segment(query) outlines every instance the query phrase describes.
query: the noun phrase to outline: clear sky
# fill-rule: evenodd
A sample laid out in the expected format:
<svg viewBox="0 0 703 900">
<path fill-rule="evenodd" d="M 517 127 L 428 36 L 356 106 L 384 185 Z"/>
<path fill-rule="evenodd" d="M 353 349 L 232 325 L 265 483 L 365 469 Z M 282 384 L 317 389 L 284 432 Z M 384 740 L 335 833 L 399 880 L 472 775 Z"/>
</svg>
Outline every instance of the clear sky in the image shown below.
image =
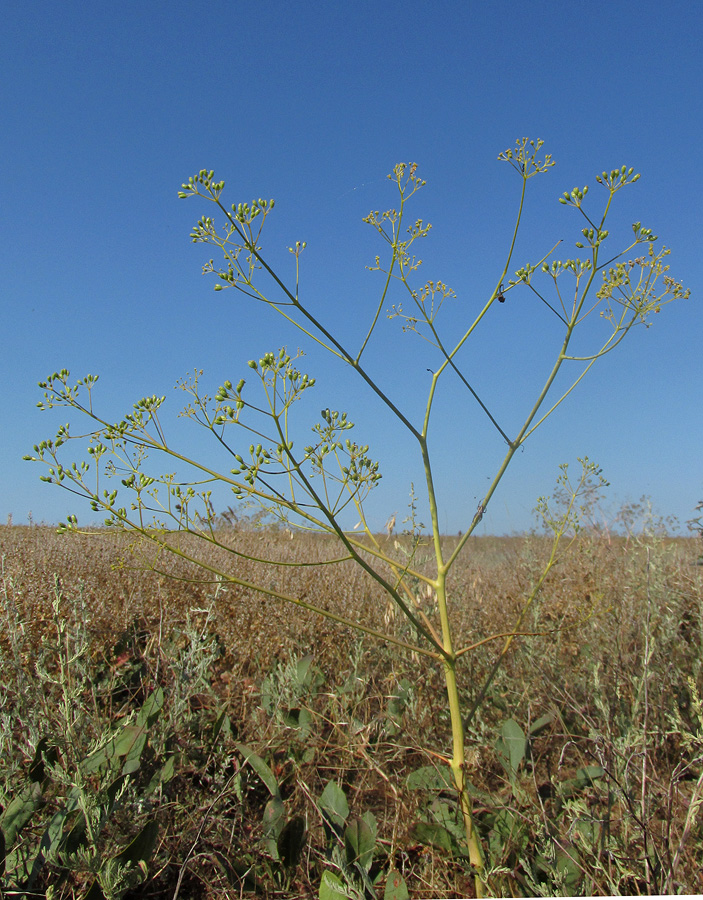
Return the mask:
<svg viewBox="0 0 703 900">
<path fill-rule="evenodd" d="M 57 522 L 73 511 L 83 523 L 94 517 L 86 503 L 38 480 L 42 467 L 21 460 L 38 440 L 52 436 L 67 414 L 40 413 L 37 382 L 63 366 L 77 376 L 100 373 L 96 403 L 117 420 L 143 395 L 166 394 L 174 417 L 181 401 L 172 385 L 197 366 L 209 387 L 247 375 L 246 360 L 282 346 L 306 350 L 305 369 L 317 378 L 314 403 L 300 409 L 302 429 L 315 422 L 322 407 L 345 409 L 385 475 L 368 508 L 378 527 L 393 513 L 404 517 L 411 480 L 422 493 L 417 452 L 360 383 L 273 314 L 232 291 L 217 294 L 200 269 L 212 253 L 189 241 L 190 228 L 209 207 L 198 200 L 177 200 L 180 184 L 203 167 L 227 181 L 227 203 L 274 197 L 277 205 L 264 233 L 264 252 L 292 276 L 291 243 L 306 240 L 300 289 L 328 327 L 354 345 L 377 302 L 380 278 L 364 268 L 383 249 L 361 217 L 397 204 L 386 175 L 398 161 L 415 161 L 428 184 L 414 199 L 410 214 L 434 225 L 422 246 L 421 281 L 442 279 L 458 293 L 447 312 L 446 333 L 454 335 L 489 298 L 507 251 L 518 203 L 520 178 L 496 156 L 524 135 L 543 139 L 557 166 L 529 182 L 524 226 L 511 270 L 539 258 L 562 237 L 565 259 L 580 236 L 579 214 L 557 203 L 563 191 L 590 184 L 594 211 L 602 206 L 594 175 L 626 163 L 643 177 L 617 196 L 611 243 L 623 246 L 638 219 L 672 249 L 672 273 L 692 289 L 692 299 L 665 307 L 649 329 L 639 328 L 593 371 L 517 456 L 480 526 L 486 534 L 528 529 L 536 499 L 553 488 L 559 464 L 586 455 L 600 464 L 611 484 L 608 508 L 648 495 L 658 513 L 686 521 L 703 495 L 701 390 L 703 330 L 699 300 L 703 270 L 700 225 L 702 123 L 700 49 L 703 13 L 693 2 L 501 2 L 285 2 L 213 0 L 205 6 L 180 1 L 9 3 L 4 6 L 0 36 L 0 157 L 4 174 L 0 210 L 2 422 L 0 520 Z M 507 432 L 515 432 L 551 364 L 558 337 L 543 306 L 517 290 L 492 311 L 460 358 L 465 373 Z M 506 448 L 476 403 L 449 378 L 435 413 L 432 444 L 445 531 L 465 530 Z M 437 356 L 386 318 L 365 362 L 399 405 L 417 422 Z M 212 453 L 207 435 L 174 418 L 173 428 L 190 452 Z"/>
</svg>

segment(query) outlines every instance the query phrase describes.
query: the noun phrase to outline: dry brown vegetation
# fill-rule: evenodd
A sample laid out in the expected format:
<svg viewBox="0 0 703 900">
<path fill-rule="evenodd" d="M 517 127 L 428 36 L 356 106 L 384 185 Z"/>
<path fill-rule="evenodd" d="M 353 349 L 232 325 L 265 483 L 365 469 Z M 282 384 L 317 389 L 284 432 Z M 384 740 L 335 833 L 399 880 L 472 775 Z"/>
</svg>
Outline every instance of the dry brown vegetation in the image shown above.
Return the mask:
<svg viewBox="0 0 703 900">
<path fill-rule="evenodd" d="M 27 685 L 41 680 L 34 665 L 40 656 L 51 673 L 49 648 L 56 642 L 56 586 L 65 620 L 87 629 L 91 649 L 82 663 L 112 688 L 108 718 L 117 722 L 131 701 L 162 685 L 168 700 L 178 686 L 179 670 L 172 662 L 186 641 L 186 619 L 214 638 L 217 654 L 180 714 L 153 739 L 153 755 L 174 754 L 176 770 L 151 799 L 148 813 L 158 819 L 159 836 L 146 881 L 123 896 L 135 898 L 317 897 L 322 871 L 333 865 L 317 800 L 330 779 L 343 787 L 353 816 L 372 812 L 379 826 L 372 874 L 380 897 L 389 868 L 402 872 L 411 898 L 470 897 L 472 876 L 460 852 L 429 843 L 427 829 L 418 828 L 450 795 L 409 788 L 409 774 L 437 762 L 451 735 L 440 676 L 421 659 L 239 586 L 208 583 L 174 558 L 150 559 L 113 535 L 57 535 L 48 527 L 1 527 L 3 578 L 1 651 L 4 726 L 12 723 L 13 759 L 3 762 L 5 808 L 24 781 L 39 736 L 60 727 L 59 722 L 36 721 L 37 703 Z M 703 568 L 694 564 L 699 550 L 694 539 L 616 537 L 590 531 L 579 538 L 564 562 L 551 572 L 525 630 L 534 634 L 517 640 L 467 730 L 478 826 L 496 874 L 491 889 L 504 895 L 692 893 L 703 889 L 700 871 L 703 836 L 698 810 L 703 782 Z M 510 629 L 544 564 L 548 547 L 541 537 L 472 538 L 453 574 L 452 604 L 458 647 Z M 401 637 L 411 637 L 407 623 L 391 618 L 381 589 L 349 562 L 335 566 L 268 567 L 264 583 Z M 264 760 L 278 783 L 288 818 L 303 816 L 307 831 L 300 861 L 287 869 L 266 851 L 264 811 L 270 795 L 236 745 L 245 744 Z M 238 551 L 307 564 L 328 558 L 327 538 L 264 530 L 231 530 Z M 500 642 L 483 643 L 463 658 L 462 699 L 468 712 L 494 662 Z M 529 740 L 512 784 L 495 745 L 507 720 L 517 723 Z M 81 897 L 88 878 L 77 864 L 63 881 L 49 864 L 34 896 L 43 896 L 54 878 L 56 897 Z M 143 811 L 136 801 L 105 832 L 106 855 L 136 831 Z M 47 789 L 42 816 L 26 828 L 37 837 L 61 797 Z M 238 557 L 237 575 L 253 581 L 255 564 Z M 214 740 L 207 738 L 223 710 L 229 718 Z M 304 678 L 296 680 L 296 661 L 312 656 Z M 117 682 L 127 698 L 115 699 Z M 56 687 L 43 682 L 46 697 Z"/>
</svg>

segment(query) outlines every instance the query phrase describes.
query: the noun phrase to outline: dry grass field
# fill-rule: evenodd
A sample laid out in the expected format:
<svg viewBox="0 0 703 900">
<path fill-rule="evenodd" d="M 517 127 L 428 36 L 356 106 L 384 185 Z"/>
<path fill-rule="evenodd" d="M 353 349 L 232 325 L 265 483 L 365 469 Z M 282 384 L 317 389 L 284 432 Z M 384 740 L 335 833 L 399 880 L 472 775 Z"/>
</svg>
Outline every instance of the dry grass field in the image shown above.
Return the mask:
<svg viewBox="0 0 703 900">
<path fill-rule="evenodd" d="M 333 872 L 349 897 L 471 898 L 474 887 L 438 755 L 447 750 L 450 733 L 440 674 L 404 651 L 237 586 L 209 582 L 174 559 L 154 559 L 114 535 L 57 535 L 50 527 L 0 527 L 1 802 L 6 862 L 0 881 L 8 897 L 166 898 L 319 897 L 324 872 Z M 681 893 L 703 892 L 703 708 L 703 567 L 694 565 L 700 550 L 697 539 L 618 537 L 585 531 L 549 578 L 523 629 L 533 634 L 516 641 L 468 727 L 469 767 L 477 820 L 497 896 L 536 896 Z M 238 556 L 236 572 L 401 637 L 412 638 L 407 624 L 391 617 L 381 589 L 350 564 L 310 566 L 329 557 L 327 538 L 273 531 L 233 529 L 228 537 L 239 551 L 307 564 L 262 569 Z M 459 646 L 511 629 L 549 551 L 544 538 L 472 538 L 452 580 L 452 612 Z M 500 641 L 488 641 L 463 658 L 461 697 L 468 713 L 499 651 Z M 371 843 L 355 857 L 349 850 L 349 822 Z M 349 810 L 330 813 L 330 781 L 343 792 Z M 391 872 L 400 874 L 408 891 L 393 889 Z"/>
</svg>

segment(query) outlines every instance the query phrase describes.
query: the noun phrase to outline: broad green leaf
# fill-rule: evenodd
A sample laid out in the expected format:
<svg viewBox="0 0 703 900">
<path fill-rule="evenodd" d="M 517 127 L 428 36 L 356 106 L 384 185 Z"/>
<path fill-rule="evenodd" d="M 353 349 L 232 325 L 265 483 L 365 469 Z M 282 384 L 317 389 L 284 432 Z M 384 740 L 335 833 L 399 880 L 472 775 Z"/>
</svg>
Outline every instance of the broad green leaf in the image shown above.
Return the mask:
<svg viewBox="0 0 703 900">
<path fill-rule="evenodd" d="M 226 736 L 231 734 L 231 723 L 229 717 L 226 712 L 226 708 L 223 707 L 219 713 L 212 727 L 211 740 L 213 747 L 221 733 Z"/>
<path fill-rule="evenodd" d="M 384 893 L 384 900 L 409 900 L 409 893 L 405 882 L 401 874 L 393 869 L 388 876 Z"/>
<path fill-rule="evenodd" d="M 458 813 L 456 805 L 451 806 L 447 803 L 435 800 L 428 809 L 438 824 L 445 828 L 452 834 L 456 841 L 458 846 L 465 846 L 466 840 L 463 825 L 458 823 Z"/>
<path fill-rule="evenodd" d="M 529 731 L 530 736 L 535 736 L 539 734 L 543 731 L 554 721 L 555 717 L 554 713 L 549 713 L 540 717 L 531 724 Z"/>
<path fill-rule="evenodd" d="M 166 783 L 174 777 L 175 771 L 176 756 L 172 753 L 161 768 L 155 772 L 145 790 L 145 795 L 149 795 L 161 785 Z"/>
<path fill-rule="evenodd" d="M 551 861 L 541 854 L 536 859 L 536 868 L 551 879 L 559 878 L 563 886 L 568 892 L 568 896 L 576 896 L 583 874 L 579 865 L 579 855 L 572 845 L 567 853 L 564 849 L 557 849 L 554 861 Z"/>
<path fill-rule="evenodd" d="M 79 848 L 86 845 L 86 824 L 84 814 L 79 814 L 79 819 L 64 838 L 61 844 L 61 854 L 69 857 L 75 854 Z"/>
<path fill-rule="evenodd" d="M 141 762 L 141 756 L 147 741 L 147 726 L 141 726 L 140 732 L 137 737 L 128 748 L 125 757 L 125 761 L 121 770 L 123 775 L 129 775 L 135 773 L 139 769 Z"/>
<path fill-rule="evenodd" d="M 401 718 L 409 700 L 412 695 L 412 685 L 408 679 L 403 678 L 397 686 L 396 690 L 393 695 L 389 698 L 387 706 L 387 712 L 388 716 L 396 720 Z"/>
<path fill-rule="evenodd" d="M 366 811 L 361 815 L 362 820 L 367 824 L 370 829 L 373 836 L 374 842 L 377 839 L 378 827 L 376 819 L 372 812 Z"/>
<path fill-rule="evenodd" d="M 34 781 L 26 785 L 9 804 L 0 818 L 0 823 L 8 847 L 12 847 L 19 832 L 29 820 L 35 811 L 44 804 L 40 782 Z"/>
<path fill-rule="evenodd" d="M 349 806 L 345 795 L 342 789 L 334 782 L 330 781 L 326 786 L 320 798 L 319 805 L 320 809 L 328 820 L 340 834 L 343 826 L 349 814 Z"/>
<path fill-rule="evenodd" d="M 312 721 L 312 714 L 306 707 L 296 707 L 287 710 L 283 718 L 285 725 L 291 728 L 299 729 L 301 733 L 300 737 L 303 738 L 309 734 Z"/>
<path fill-rule="evenodd" d="M 147 822 L 134 839 L 118 854 L 113 859 L 118 862 L 124 864 L 128 863 L 137 864 L 141 862 L 148 862 L 156 845 L 159 827 L 155 819 Z"/>
<path fill-rule="evenodd" d="M 254 751 L 244 744 L 239 742 L 235 742 L 235 746 L 245 758 L 245 763 L 249 763 L 256 773 L 268 789 L 271 795 L 280 799 L 280 791 L 274 775 L 269 767 L 260 756 L 257 755 Z"/>
<path fill-rule="evenodd" d="M 605 770 L 600 766 L 594 765 L 590 765 L 578 769 L 575 778 L 578 787 L 585 787 L 591 784 L 596 780 L 603 778 L 605 774 Z"/>
<path fill-rule="evenodd" d="M 341 880 L 336 874 L 327 870 L 323 872 L 320 886 L 319 895 L 319 900 L 340 900 L 340 898 L 349 898 L 349 894 L 346 889 Z"/>
<path fill-rule="evenodd" d="M 368 823 L 361 818 L 354 818 L 345 829 L 344 838 L 347 863 L 351 865 L 358 862 L 367 873 L 371 866 L 376 842 L 374 833 Z"/>
<path fill-rule="evenodd" d="M 491 830 L 488 837 L 488 845 L 495 863 L 500 864 L 504 859 L 507 852 L 517 849 L 522 852 L 529 836 L 526 827 L 518 815 L 507 807 L 498 811 L 493 819 Z"/>
<path fill-rule="evenodd" d="M 267 852 L 276 860 L 279 858 L 277 843 L 278 838 L 283 828 L 285 821 L 285 812 L 284 805 L 280 797 L 273 797 L 266 805 L 263 816 L 263 830 L 264 836 L 263 843 Z"/>
<path fill-rule="evenodd" d="M 501 736 L 496 743 L 496 750 L 503 766 L 511 781 L 514 781 L 519 767 L 525 756 L 527 745 L 527 740 L 520 726 L 513 719 L 508 719 L 501 728 Z"/>
<path fill-rule="evenodd" d="M 137 724 L 143 726 L 148 729 L 152 726 L 160 714 L 164 704 L 164 695 L 162 687 L 158 687 L 145 701 L 137 715 Z"/>
<path fill-rule="evenodd" d="M 427 765 L 411 772 L 406 781 L 407 787 L 412 790 L 421 790 L 436 791 L 455 790 L 451 770 L 446 766 L 439 766 Z"/>
<path fill-rule="evenodd" d="M 455 846 L 452 837 L 448 830 L 442 826 L 434 823 L 419 822 L 412 826 L 411 833 L 413 839 L 423 844 L 436 847 L 450 854 L 454 854 Z"/>
<path fill-rule="evenodd" d="M 52 764 L 58 760 L 57 747 L 49 745 L 49 741 L 47 737 L 41 738 L 36 747 L 34 756 L 28 772 L 28 778 L 30 782 L 43 782 L 45 775 L 45 762 Z"/>
<path fill-rule="evenodd" d="M 271 799 L 266 805 L 263 816 L 263 824 L 264 834 L 268 837 L 272 837 L 277 838 L 283 828 L 285 820 L 285 810 L 284 805 L 280 797 L 276 796 Z"/>
<path fill-rule="evenodd" d="M 299 660 L 298 661 L 296 667 L 296 678 L 300 687 L 309 687 L 314 680 L 314 670 L 312 669 L 313 659 L 313 655 L 307 655 Z"/>
<path fill-rule="evenodd" d="M 571 847 L 568 853 L 561 850 L 558 851 L 555 866 L 558 872 L 564 879 L 564 885 L 570 893 L 576 894 L 578 887 L 582 881 L 583 873 L 579 861 L 579 855 L 575 848 Z"/>
<path fill-rule="evenodd" d="M 89 774 L 94 772 L 115 760 L 125 757 L 125 761 L 122 768 L 122 774 L 133 774 L 140 766 L 141 755 L 146 744 L 150 715 L 145 715 L 143 722 L 139 721 L 143 707 L 138 716 L 136 723 L 122 726 L 104 746 L 97 749 L 86 758 L 81 765 L 82 772 Z"/>
<path fill-rule="evenodd" d="M 600 841 L 601 837 L 601 826 L 599 822 L 593 819 L 581 818 L 576 821 L 574 825 L 574 832 L 580 835 L 587 846 L 596 847 Z"/>
</svg>

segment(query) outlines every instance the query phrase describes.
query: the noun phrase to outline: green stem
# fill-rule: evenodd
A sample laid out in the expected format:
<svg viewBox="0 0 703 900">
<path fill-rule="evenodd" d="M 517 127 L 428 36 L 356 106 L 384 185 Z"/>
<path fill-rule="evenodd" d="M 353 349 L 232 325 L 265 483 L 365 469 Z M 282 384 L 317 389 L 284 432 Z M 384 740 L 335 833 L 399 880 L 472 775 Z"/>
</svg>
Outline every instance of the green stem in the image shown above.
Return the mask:
<svg viewBox="0 0 703 900">
<path fill-rule="evenodd" d="M 443 573 L 438 580 L 438 588 L 437 592 L 447 655 L 443 662 L 443 667 L 452 731 L 452 756 L 449 764 L 457 791 L 462 815 L 470 862 L 474 872 L 474 881 L 476 897 L 481 899 L 484 895 L 484 862 L 480 839 L 475 827 L 465 773 L 465 734 L 458 688 L 456 669 L 456 657 L 453 652 L 447 615 L 446 590 L 446 577 Z"/>
</svg>

